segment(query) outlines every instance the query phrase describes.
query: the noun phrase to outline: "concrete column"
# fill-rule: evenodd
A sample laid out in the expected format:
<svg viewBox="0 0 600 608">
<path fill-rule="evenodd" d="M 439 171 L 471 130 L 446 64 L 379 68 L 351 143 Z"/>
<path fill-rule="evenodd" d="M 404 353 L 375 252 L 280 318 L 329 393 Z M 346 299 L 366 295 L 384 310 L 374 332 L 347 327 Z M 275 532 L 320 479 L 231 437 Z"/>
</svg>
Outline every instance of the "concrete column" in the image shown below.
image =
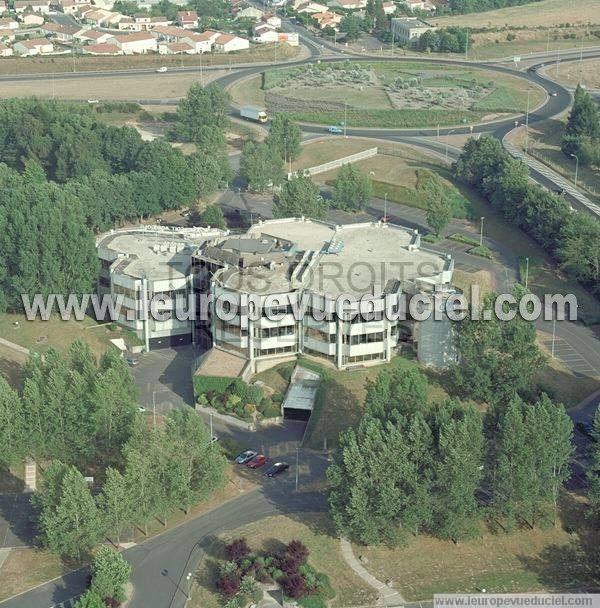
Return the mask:
<svg viewBox="0 0 600 608">
<path fill-rule="evenodd" d="M 342 362 L 343 360 L 343 342 L 342 329 L 343 323 L 341 319 L 336 314 L 336 327 L 337 331 L 336 346 L 336 364 L 338 368 L 341 368 L 343 364 Z"/>
<path fill-rule="evenodd" d="M 149 338 L 150 340 L 150 330 L 149 328 L 150 318 L 148 302 L 148 283 L 146 278 L 142 278 L 141 285 L 142 307 L 143 322 L 144 334 L 145 348 L 146 352 L 150 352 Z"/>
</svg>

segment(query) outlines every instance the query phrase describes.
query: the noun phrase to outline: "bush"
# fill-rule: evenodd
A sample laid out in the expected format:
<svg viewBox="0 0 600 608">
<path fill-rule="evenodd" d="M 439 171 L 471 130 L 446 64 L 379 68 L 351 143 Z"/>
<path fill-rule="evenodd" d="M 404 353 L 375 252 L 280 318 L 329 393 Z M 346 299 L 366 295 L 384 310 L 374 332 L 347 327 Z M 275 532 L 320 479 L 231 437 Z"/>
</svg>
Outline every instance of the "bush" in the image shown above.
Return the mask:
<svg viewBox="0 0 600 608">
<path fill-rule="evenodd" d="M 250 547 L 249 547 L 245 538 L 238 538 L 240 539 L 235 539 L 225 547 L 225 554 L 229 560 L 233 561 L 238 562 L 246 558 L 250 555 L 251 551 Z"/>
<path fill-rule="evenodd" d="M 292 599 L 302 598 L 310 593 L 304 578 L 298 574 L 292 574 L 284 577 L 279 581 L 286 596 Z"/>
<path fill-rule="evenodd" d="M 471 237 L 457 233 L 456 233 L 449 236 L 448 239 L 461 243 L 473 246 L 474 247 L 479 247 L 479 241 Z"/>
<path fill-rule="evenodd" d="M 194 394 L 197 400 L 199 395 L 210 392 L 224 393 L 232 382 L 232 378 L 211 376 L 196 375 L 193 379 Z"/>
<path fill-rule="evenodd" d="M 241 578 L 238 572 L 227 574 L 220 577 L 216 582 L 216 586 L 219 591 L 225 596 L 230 598 L 235 596 L 239 592 L 241 584 Z"/>
<path fill-rule="evenodd" d="M 467 252 L 473 255 L 490 259 L 492 259 L 492 252 L 488 247 L 484 246 L 477 246 L 472 248 Z"/>
</svg>

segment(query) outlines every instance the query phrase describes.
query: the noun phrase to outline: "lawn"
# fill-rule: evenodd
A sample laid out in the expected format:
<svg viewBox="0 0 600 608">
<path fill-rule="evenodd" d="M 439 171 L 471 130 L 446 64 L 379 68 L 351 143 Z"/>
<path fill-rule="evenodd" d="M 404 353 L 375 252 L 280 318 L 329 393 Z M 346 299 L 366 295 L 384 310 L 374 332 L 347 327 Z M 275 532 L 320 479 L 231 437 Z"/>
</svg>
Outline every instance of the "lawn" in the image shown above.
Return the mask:
<svg viewBox="0 0 600 608">
<path fill-rule="evenodd" d="M 74 320 L 62 321 L 56 313 L 47 322 L 39 319 L 29 322 L 23 314 L 0 314 L 0 335 L 5 339 L 28 349 L 43 353 L 52 347 L 61 352 L 67 351 L 71 343 L 76 339 L 81 339 L 88 343 L 96 356 L 100 356 L 110 345 L 109 339 L 121 336 L 119 331 L 110 331 L 108 325 L 101 325 L 88 316 L 81 322 Z M 18 326 L 14 325 L 18 321 Z"/>
<path fill-rule="evenodd" d="M 314 166 L 357 153 L 371 148 L 376 147 L 377 143 L 371 140 L 355 138 L 347 138 L 339 137 L 329 137 L 313 142 L 306 143 L 302 146 L 300 155 L 292 164 L 293 171 Z"/>
<path fill-rule="evenodd" d="M 430 599 L 434 593 L 477 593 L 484 589 L 490 593 L 541 591 L 583 590 L 598 585 L 589 557 L 599 540 L 597 531 L 593 532 L 586 527 L 581 499 L 566 494 L 561 501 L 561 523 L 549 530 L 520 530 L 512 534 L 494 534 L 482 527 L 481 537 L 456 544 L 426 536 L 411 539 L 405 548 L 367 547 L 355 546 L 355 554 L 368 558 L 367 570 L 381 580 L 391 580 L 408 601 Z M 572 528 L 577 531 L 570 535 L 565 528 Z"/>
<path fill-rule="evenodd" d="M 542 69 L 541 73 L 566 86 L 575 88 L 579 82 L 588 89 L 600 89 L 600 59 L 595 58 L 593 59 L 585 59 L 581 62 L 570 62 L 560 63 L 557 70 L 555 64 Z M 600 40 L 597 44 L 600 45 Z"/>
<path fill-rule="evenodd" d="M 336 593 L 336 597 L 330 603 L 331 608 L 354 606 L 374 605 L 376 598 L 374 590 L 364 582 L 348 567 L 341 554 L 339 540 L 328 515 L 319 513 L 300 513 L 293 516 L 275 516 L 249 524 L 220 536 L 211 547 L 196 574 L 190 608 L 220 608 L 223 604 L 220 598 L 214 591 L 214 585 L 217 563 L 223 559 L 223 545 L 235 538 L 245 537 L 252 550 L 275 549 L 295 539 L 302 541 L 310 551 L 309 563 L 319 571 L 327 574 Z"/>
<path fill-rule="evenodd" d="M 262 74 L 257 74 L 237 81 L 227 89 L 235 103 L 241 105 L 253 105 L 263 107 L 265 106 L 265 94 L 261 87 L 262 79 Z"/>
<path fill-rule="evenodd" d="M 502 33 L 496 33 L 492 35 L 495 39 L 476 42 L 469 54 L 470 59 L 477 60 L 496 59 L 516 56 L 521 56 L 523 60 L 527 60 L 526 55 L 532 53 L 545 53 L 549 48 L 551 52 L 573 50 L 581 48 L 581 40 L 565 39 L 551 40 L 548 48 L 547 38 L 542 34 L 538 39 L 520 40 L 519 39 L 510 41 L 506 40 L 506 34 Z M 600 45 L 600 39 L 594 38 L 583 40 L 583 47 L 596 47 Z M 519 35 L 518 31 L 514 32 Z"/>
<path fill-rule="evenodd" d="M 434 24 L 442 26 L 458 25 L 477 28 L 514 26 L 519 27 L 547 27 L 563 25 L 569 23 L 573 25 L 577 24 L 600 23 L 600 4 L 595 0 L 572 0 L 566 4 L 564 0 L 543 0 L 539 2 L 530 2 L 526 4 L 489 11 L 430 19 Z"/>
<path fill-rule="evenodd" d="M 281 91 L 281 94 L 289 98 L 308 101 L 339 102 L 344 99 L 348 100 L 348 105 L 357 108 L 369 110 L 391 109 L 392 107 L 388 97 L 383 89 L 374 87 L 369 87 L 362 90 L 348 87 L 340 86 L 334 89 L 324 88 L 317 88 L 302 86 L 298 87 L 292 86 Z"/>
<path fill-rule="evenodd" d="M 305 435 L 304 446 L 314 449 L 323 449 L 325 442 L 328 448 L 336 447 L 341 432 L 358 421 L 362 415 L 366 393 L 366 381 L 375 379 L 384 368 L 406 368 L 421 367 L 416 361 L 398 356 L 388 363 L 353 371 L 346 371 L 323 367 L 315 358 L 305 359 L 304 365 L 308 365 L 324 377 Z M 448 395 L 435 378 L 431 376 L 429 388 L 429 397 L 432 402 L 437 403 L 443 401 Z"/>
</svg>

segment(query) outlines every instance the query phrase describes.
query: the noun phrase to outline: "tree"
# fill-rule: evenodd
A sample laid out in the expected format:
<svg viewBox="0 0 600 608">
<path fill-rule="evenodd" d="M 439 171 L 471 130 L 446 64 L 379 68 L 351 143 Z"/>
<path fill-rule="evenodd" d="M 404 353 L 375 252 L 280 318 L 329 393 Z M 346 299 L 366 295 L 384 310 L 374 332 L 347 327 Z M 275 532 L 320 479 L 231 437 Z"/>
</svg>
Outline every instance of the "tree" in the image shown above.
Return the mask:
<svg viewBox="0 0 600 608">
<path fill-rule="evenodd" d="M 364 210 L 372 197 L 372 185 L 369 176 L 363 173 L 353 165 L 349 163 L 343 165 L 333 183 L 333 202 L 336 207 L 349 211 L 355 212 Z"/>
<path fill-rule="evenodd" d="M 241 561 L 250 555 L 251 551 L 249 547 L 245 538 L 234 539 L 234 540 L 225 546 L 225 554 L 228 560 L 237 562 Z"/>
<path fill-rule="evenodd" d="M 280 113 L 274 116 L 271 122 L 268 136 L 265 141 L 269 147 L 275 148 L 286 165 L 298 157 L 301 150 L 301 133 L 298 124 L 293 121 L 288 114 Z"/>
<path fill-rule="evenodd" d="M 363 21 L 358 15 L 351 13 L 344 16 L 341 21 L 339 27 L 340 31 L 345 33 L 347 41 L 353 41 L 359 38 L 362 32 Z"/>
<path fill-rule="evenodd" d="M 434 508 L 432 529 L 437 536 L 455 541 L 471 537 L 475 534 L 478 521 L 478 506 L 475 494 L 482 478 L 483 442 L 483 427 L 480 413 L 473 407 L 464 408 L 458 403 L 450 400 L 445 402 L 437 413 L 442 419 L 437 430 L 437 451 L 434 470 L 433 500 Z"/>
<path fill-rule="evenodd" d="M 597 105 L 587 91 L 578 85 L 575 91 L 572 109 L 568 119 L 561 147 L 564 154 L 568 156 L 575 154 L 579 156 L 579 162 L 587 164 L 600 162 L 600 153 L 598 149 L 600 145 L 600 112 Z"/>
<path fill-rule="evenodd" d="M 96 545 L 99 539 L 101 524 L 97 508 L 86 481 L 78 470 L 74 467 L 69 467 L 63 470 L 59 487 L 49 488 L 52 495 L 47 501 L 43 498 L 38 502 L 42 507 L 38 521 L 38 526 L 43 543 L 55 554 L 77 559 Z"/>
<path fill-rule="evenodd" d="M 263 192 L 280 184 L 283 178 L 283 160 L 278 154 L 278 150 L 270 146 L 265 142 L 257 144 L 249 140 L 244 146 L 240 161 L 240 169 L 241 175 L 245 178 L 248 183 L 248 188 L 253 191 L 259 192 Z"/>
<path fill-rule="evenodd" d="M 0 376 L 0 446 L 2 446 L 0 453 L 0 466 L 9 467 L 22 459 L 24 454 L 23 449 L 24 440 L 27 429 L 21 400 L 17 392 L 12 389 L 6 380 Z"/>
<path fill-rule="evenodd" d="M 322 219 L 326 216 L 327 207 L 319 193 L 319 187 L 311 180 L 310 175 L 306 172 L 293 177 L 289 180 L 285 182 L 280 193 L 276 194 L 274 199 L 273 214 L 275 218 L 294 217 L 305 217 L 315 219 Z"/>
<path fill-rule="evenodd" d="M 94 591 L 89 588 L 77 601 L 74 608 L 106 608 L 106 604 L 100 595 Z"/>
<path fill-rule="evenodd" d="M 436 236 L 440 236 L 442 232 L 448 225 L 452 217 L 452 213 L 451 200 L 447 189 L 437 180 L 430 180 L 427 184 L 425 189 L 426 205 L 426 217 L 428 226 L 433 230 Z"/>
<path fill-rule="evenodd" d="M 587 469 L 588 491 L 589 509 L 587 515 L 589 517 L 596 529 L 600 528 L 600 440 L 591 444 L 591 458 Z M 600 437 L 600 405 L 595 414 L 593 425 L 594 430 L 598 437 Z"/>
<path fill-rule="evenodd" d="M 216 204 L 209 204 L 201 211 L 195 210 L 190 216 L 189 220 L 191 225 L 195 225 L 208 226 L 225 230 L 228 227 L 222 210 L 220 206 Z"/>
<path fill-rule="evenodd" d="M 119 545 L 124 528 L 132 522 L 134 518 L 134 506 L 131 501 L 131 493 L 122 474 L 116 469 L 108 467 L 105 472 L 105 481 L 97 501 L 103 523 L 103 528 L 108 536 L 115 534 L 117 545 Z"/>
<path fill-rule="evenodd" d="M 205 87 L 196 82 L 190 88 L 186 96 L 178 103 L 177 114 L 176 133 L 178 137 L 194 143 L 203 150 L 212 152 L 225 148 L 225 131 L 229 124 L 229 110 L 230 96 L 221 88 L 215 85 L 209 85 Z"/>
<path fill-rule="evenodd" d="M 600 221 L 586 214 L 571 215 L 566 223 L 562 227 L 562 239 L 558 254 L 561 260 L 563 268 L 567 270 L 582 283 L 590 285 L 595 295 L 600 295 Z"/>
<path fill-rule="evenodd" d="M 524 320 L 516 310 L 513 320 L 499 320 L 493 309 L 495 294 L 489 294 L 485 298 L 479 320 L 469 314 L 458 326 L 456 345 L 460 354 L 460 361 L 452 370 L 452 376 L 457 390 L 462 394 L 477 400 L 491 403 L 499 401 L 506 402 L 518 391 L 528 385 L 534 373 L 543 366 L 545 359 L 536 343 L 536 330 L 533 322 Z M 516 288 L 513 294 L 518 302 L 524 293 Z M 483 319 L 487 312 L 491 316 L 490 320 Z"/>
<path fill-rule="evenodd" d="M 125 601 L 125 592 L 124 587 L 129 580 L 131 575 L 131 565 L 124 559 L 120 553 L 103 544 L 98 550 L 91 565 L 91 590 L 97 593 L 103 600 L 115 600 L 119 602 Z"/>
<path fill-rule="evenodd" d="M 555 516 L 559 488 L 569 476 L 568 465 L 572 455 L 572 423 L 563 408 L 552 403 L 545 394 L 541 398 L 535 405 L 526 404 L 518 395 L 513 398 L 499 416 L 495 432 L 496 440 L 491 456 L 490 476 L 492 493 L 491 511 L 501 520 L 506 528 L 511 529 L 520 520 L 532 528 L 538 524 L 552 521 Z"/>
</svg>

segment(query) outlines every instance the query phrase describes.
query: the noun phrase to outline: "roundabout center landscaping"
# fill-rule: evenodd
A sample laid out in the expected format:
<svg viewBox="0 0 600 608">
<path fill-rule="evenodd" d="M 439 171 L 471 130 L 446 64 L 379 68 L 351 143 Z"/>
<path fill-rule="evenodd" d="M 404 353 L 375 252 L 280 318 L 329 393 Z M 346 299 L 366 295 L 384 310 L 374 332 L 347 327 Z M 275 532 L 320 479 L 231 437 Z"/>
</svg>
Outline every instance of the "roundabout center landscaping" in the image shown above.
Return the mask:
<svg viewBox="0 0 600 608">
<path fill-rule="evenodd" d="M 430 62 L 388 61 L 346 61 L 309 64 L 296 67 L 273 69 L 235 84 L 231 89 L 234 102 L 244 105 L 248 99 L 264 104 L 271 115 L 286 111 L 297 121 L 333 125 L 346 123 L 352 127 L 400 128 L 448 126 L 483 122 L 526 111 L 528 94 L 530 110 L 536 107 L 545 99 L 542 89 L 522 78 L 475 67 Z"/>
</svg>

